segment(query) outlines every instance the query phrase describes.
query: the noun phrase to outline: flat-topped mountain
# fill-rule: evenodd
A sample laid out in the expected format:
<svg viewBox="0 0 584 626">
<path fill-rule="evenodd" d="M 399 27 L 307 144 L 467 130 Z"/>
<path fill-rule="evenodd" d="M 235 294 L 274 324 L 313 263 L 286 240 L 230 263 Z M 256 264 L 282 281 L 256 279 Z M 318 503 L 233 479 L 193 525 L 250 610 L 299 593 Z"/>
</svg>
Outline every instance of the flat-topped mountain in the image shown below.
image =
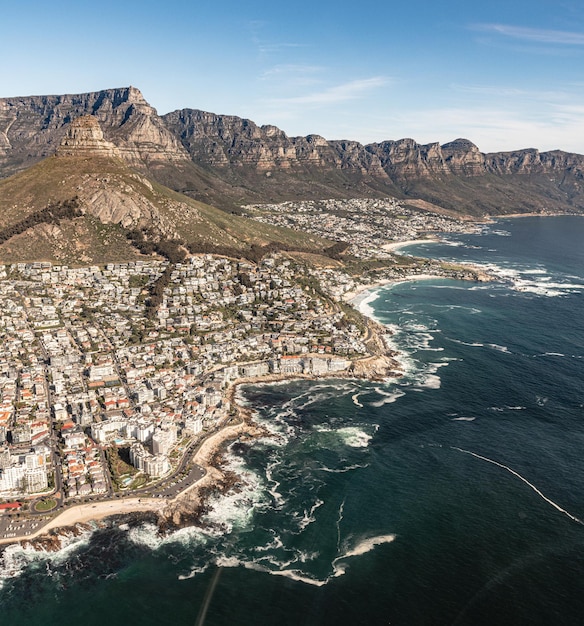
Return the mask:
<svg viewBox="0 0 584 626">
<path fill-rule="evenodd" d="M 291 199 L 395 196 L 413 201 L 419 199 L 464 213 L 474 214 L 537 211 L 582 211 L 584 207 L 584 156 L 560 151 L 540 152 L 535 149 L 483 154 L 471 141 L 460 139 L 441 145 L 435 143 L 420 145 L 410 138 L 364 145 L 354 141 L 329 141 L 317 135 L 290 137 L 273 125 L 259 126 L 249 120 L 187 108 L 160 116 L 146 101 L 138 89 L 130 87 L 76 95 L 40 96 L 0 99 L 0 177 L 23 169 L 54 153 L 75 118 L 91 115 L 99 121 L 106 141 L 114 145 L 125 162 L 171 188 L 223 208 L 232 209 L 249 202 L 270 202 Z"/>
</svg>

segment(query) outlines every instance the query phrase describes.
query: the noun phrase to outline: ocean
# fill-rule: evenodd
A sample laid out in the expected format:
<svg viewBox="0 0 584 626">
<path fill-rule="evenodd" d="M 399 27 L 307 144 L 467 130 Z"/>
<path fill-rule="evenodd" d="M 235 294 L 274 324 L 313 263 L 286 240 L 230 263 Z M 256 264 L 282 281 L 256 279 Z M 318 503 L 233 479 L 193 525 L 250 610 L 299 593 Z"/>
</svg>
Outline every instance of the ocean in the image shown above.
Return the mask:
<svg viewBox="0 0 584 626">
<path fill-rule="evenodd" d="M 238 490 L 213 500 L 203 528 L 188 528 L 160 538 L 154 525 L 146 521 L 115 522 L 71 538 L 59 553 L 37 553 L 12 545 L 0 557 L 0 624 L 215 625 L 428 625 L 583 624 L 584 608 L 584 217 L 562 216 L 500 220 L 474 235 L 448 235 L 445 243 L 413 246 L 401 252 L 487 266 L 498 278 L 487 284 L 438 279 L 405 282 L 367 293 L 358 306 L 388 327 L 393 345 L 400 351 L 404 377 L 384 383 L 352 380 L 297 381 L 240 388 L 239 399 L 252 407 L 271 434 L 250 444 L 234 443 L 227 454 L 227 465 L 243 477 Z"/>
</svg>

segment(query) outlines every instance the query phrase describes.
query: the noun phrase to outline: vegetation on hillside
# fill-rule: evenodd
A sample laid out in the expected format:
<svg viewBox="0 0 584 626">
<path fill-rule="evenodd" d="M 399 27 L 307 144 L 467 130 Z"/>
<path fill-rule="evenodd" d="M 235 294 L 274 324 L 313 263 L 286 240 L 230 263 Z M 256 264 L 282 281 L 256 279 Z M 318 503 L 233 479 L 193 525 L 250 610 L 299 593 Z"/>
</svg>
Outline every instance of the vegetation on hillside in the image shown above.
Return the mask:
<svg viewBox="0 0 584 626">
<path fill-rule="evenodd" d="M 13 237 L 22 233 L 40 224 L 58 224 L 65 219 L 73 219 L 82 215 L 79 205 L 79 199 L 76 197 L 50 206 L 31 214 L 22 220 L 12 225 L 0 229 L 0 245 Z"/>
</svg>

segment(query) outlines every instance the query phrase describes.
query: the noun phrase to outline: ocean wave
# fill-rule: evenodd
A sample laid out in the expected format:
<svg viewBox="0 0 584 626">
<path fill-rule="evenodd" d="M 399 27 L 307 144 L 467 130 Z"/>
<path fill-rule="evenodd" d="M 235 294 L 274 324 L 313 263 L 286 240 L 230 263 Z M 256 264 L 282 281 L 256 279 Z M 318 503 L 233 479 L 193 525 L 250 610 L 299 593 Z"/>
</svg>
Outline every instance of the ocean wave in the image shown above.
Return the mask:
<svg viewBox="0 0 584 626">
<path fill-rule="evenodd" d="M 296 408 L 301 410 L 311 405 L 321 403 L 337 397 L 352 394 L 355 390 L 355 383 L 350 383 L 342 382 L 336 385 L 326 384 L 328 385 L 311 385 L 309 390 L 304 394 L 302 394 L 296 398 L 296 401 L 291 403 Z M 300 403 L 296 402 L 300 399 L 305 400 Z"/>
<path fill-rule="evenodd" d="M 520 265 L 506 266 L 488 263 L 481 264 L 484 269 L 505 282 L 510 289 L 517 292 L 546 297 L 558 297 L 573 293 L 580 293 L 584 288 L 584 284 L 567 281 L 575 279 L 581 281 L 581 277 L 558 275 L 550 275 L 547 269 L 540 266 L 532 267 Z"/>
<path fill-rule="evenodd" d="M 316 510 L 324 504 L 324 500 L 317 499 L 315 503 L 312 506 L 308 512 L 305 508 L 301 520 L 300 518 L 298 525 L 300 531 L 304 530 L 307 526 L 316 521 L 316 518 L 314 514 Z"/>
<path fill-rule="evenodd" d="M 237 489 L 232 489 L 227 493 L 211 497 L 207 502 L 209 509 L 202 518 L 203 522 L 213 527 L 222 529 L 225 533 L 230 533 L 234 530 L 248 527 L 256 512 L 270 506 L 272 502 L 268 495 L 265 482 L 259 474 L 250 470 L 242 459 L 232 454 L 227 454 L 225 458 L 226 462 L 226 470 L 234 472 L 239 478 Z"/>
<path fill-rule="evenodd" d="M 314 430 L 319 433 L 331 434 L 336 437 L 345 445 L 356 448 L 367 447 L 373 435 L 371 435 L 361 428 L 354 426 L 348 426 L 340 428 L 335 428 L 322 425 L 314 426 Z"/>
<path fill-rule="evenodd" d="M 435 389 L 439 389 L 441 386 L 441 380 L 439 376 L 435 374 L 426 374 L 417 384 L 417 388 Z"/>
<path fill-rule="evenodd" d="M 481 309 L 474 307 L 460 305 L 446 304 L 448 305 L 431 304 L 429 305 L 433 308 L 443 309 L 447 311 L 458 310 L 462 310 L 467 312 L 471 314 L 478 314 L 482 313 Z"/>
<path fill-rule="evenodd" d="M 289 570 L 281 569 L 283 570 L 271 570 L 256 563 L 246 563 L 245 567 L 277 576 L 282 576 L 298 582 L 300 582 L 314 586 L 321 587 L 325 585 L 329 582 L 329 578 L 322 580 L 312 577 L 301 570 L 297 569 Z"/>
<path fill-rule="evenodd" d="M 374 291 L 370 292 L 369 291 L 367 296 L 357 304 L 357 310 L 367 317 L 368 317 L 377 321 L 375 309 L 370 305 L 380 297 L 379 289 Z"/>
<path fill-rule="evenodd" d="M 348 566 L 344 561 L 369 553 L 378 546 L 393 542 L 396 538 L 395 533 L 363 538 L 356 541 L 352 538 L 345 540 L 341 553 L 332 560 L 331 567 L 331 573 L 327 576 L 320 578 L 297 567 L 288 569 L 289 566 L 295 563 L 306 563 L 314 560 L 320 554 L 316 552 L 309 552 L 297 551 L 293 561 L 281 562 L 276 559 L 272 559 L 271 564 L 278 569 L 269 568 L 258 559 L 249 561 L 235 557 L 219 557 L 216 561 L 217 567 L 237 567 L 242 566 L 249 569 L 287 578 L 313 586 L 322 587 L 329 583 L 332 579 L 340 577 L 346 573 Z"/>
<path fill-rule="evenodd" d="M 490 348 L 493 350 L 505 353 L 507 353 L 511 354 L 510 350 L 506 346 L 502 346 L 497 344 L 486 343 L 485 346 Z"/>
<path fill-rule="evenodd" d="M 58 536 L 60 547 L 57 551 L 49 551 L 35 547 L 18 544 L 10 544 L 5 548 L 0 556 L 0 589 L 4 586 L 7 580 L 18 577 L 30 566 L 40 566 L 44 564 L 48 567 L 61 565 L 71 558 L 76 553 L 88 545 L 95 530 L 95 527 L 80 533 L 59 532 Z"/>
<path fill-rule="evenodd" d="M 530 487 L 539 497 L 560 512 L 573 521 L 584 526 L 584 522 L 572 514 L 545 495 L 532 483 L 512 468 L 502 463 L 471 451 L 460 448 L 451 445 L 451 449 L 471 456 L 494 465 L 508 472 Z"/>
<path fill-rule="evenodd" d="M 397 535 L 393 534 L 386 534 L 360 539 L 356 542 L 354 542 L 352 547 L 349 548 L 350 540 L 345 540 L 345 552 L 335 559 L 335 562 L 339 560 L 360 556 L 369 552 L 379 545 L 393 542 L 396 538 Z"/>
<path fill-rule="evenodd" d="M 344 541 L 344 545 L 343 552 L 333 560 L 332 564 L 333 572 L 332 577 L 335 578 L 344 575 L 347 569 L 347 565 L 342 562 L 348 559 L 364 555 L 376 548 L 377 546 L 393 542 L 396 538 L 396 534 L 385 534 L 361 539 L 350 545 L 353 538 Z"/>
<path fill-rule="evenodd" d="M 362 393 L 364 392 L 359 392 L 355 394 L 351 398 L 356 407 L 362 408 L 365 406 L 360 402 L 358 400 L 359 396 L 364 394 Z"/>
<path fill-rule="evenodd" d="M 208 568 L 210 564 L 206 564 L 199 567 L 193 567 L 189 573 L 190 574 L 179 574 L 177 578 L 180 580 L 187 580 L 193 578 L 197 575 L 205 572 Z"/>
<path fill-rule="evenodd" d="M 356 427 L 346 427 L 340 429 L 337 431 L 343 442 L 347 445 L 355 448 L 368 447 L 369 443 L 373 436 Z"/>
<path fill-rule="evenodd" d="M 265 475 L 267 483 L 267 491 L 273 499 L 276 510 L 284 506 L 285 500 L 281 493 L 277 490 L 282 483 L 273 477 L 273 470 L 280 465 L 280 459 L 269 463 L 265 470 Z"/>
<path fill-rule="evenodd" d="M 371 402 L 370 405 L 371 406 L 378 408 L 387 404 L 391 404 L 397 401 L 401 397 L 405 395 L 404 391 L 398 388 L 390 392 L 385 391 L 380 388 L 376 387 L 374 390 L 383 398 L 375 402 Z"/>
<path fill-rule="evenodd" d="M 364 469 L 370 466 L 368 463 L 363 465 L 358 464 L 354 464 L 346 467 L 338 468 L 321 467 L 315 468 L 318 471 L 322 471 L 330 473 L 344 473 L 358 469 Z"/>
<path fill-rule="evenodd" d="M 445 338 L 454 343 L 471 347 L 484 347 L 485 344 L 478 342 L 467 342 L 453 338 L 449 337 Z"/>
<path fill-rule="evenodd" d="M 439 389 L 441 385 L 441 380 L 437 373 L 441 367 L 447 366 L 449 362 L 447 361 L 428 363 L 423 371 L 420 371 L 416 381 L 414 381 L 414 386 L 420 389 Z"/>
<path fill-rule="evenodd" d="M 528 408 L 524 406 L 512 406 L 506 405 L 502 407 L 495 407 L 497 406 L 489 407 L 489 410 L 497 412 L 526 410 L 524 409 Z"/>
</svg>

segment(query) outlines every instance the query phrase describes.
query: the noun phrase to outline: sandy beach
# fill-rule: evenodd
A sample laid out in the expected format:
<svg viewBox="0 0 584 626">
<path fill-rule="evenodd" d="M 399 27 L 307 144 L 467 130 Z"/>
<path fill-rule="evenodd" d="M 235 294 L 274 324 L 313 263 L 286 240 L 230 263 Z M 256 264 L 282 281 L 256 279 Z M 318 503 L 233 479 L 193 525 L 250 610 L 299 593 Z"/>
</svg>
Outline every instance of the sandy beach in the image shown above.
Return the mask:
<svg viewBox="0 0 584 626">
<path fill-rule="evenodd" d="M 402 241 L 391 242 L 383 245 L 382 248 L 386 251 L 391 252 L 395 252 L 402 248 L 413 245 L 435 243 L 439 243 L 440 239 L 436 237 L 431 238 L 427 237 L 423 239 L 417 239 Z"/>
<path fill-rule="evenodd" d="M 352 304 L 355 308 L 359 308 L 360 303 L 370 295 L 368 292 L 384 286 L 419 280 L 427 280 L 441 278 L 437 275 L 423 274 L 412 274 L 406 276 L 394 279 L 385 279 L 377 282 L 360 285 L 354 289 L 342 295 L 342 299 L 346 302 Z"/>
</svg>

